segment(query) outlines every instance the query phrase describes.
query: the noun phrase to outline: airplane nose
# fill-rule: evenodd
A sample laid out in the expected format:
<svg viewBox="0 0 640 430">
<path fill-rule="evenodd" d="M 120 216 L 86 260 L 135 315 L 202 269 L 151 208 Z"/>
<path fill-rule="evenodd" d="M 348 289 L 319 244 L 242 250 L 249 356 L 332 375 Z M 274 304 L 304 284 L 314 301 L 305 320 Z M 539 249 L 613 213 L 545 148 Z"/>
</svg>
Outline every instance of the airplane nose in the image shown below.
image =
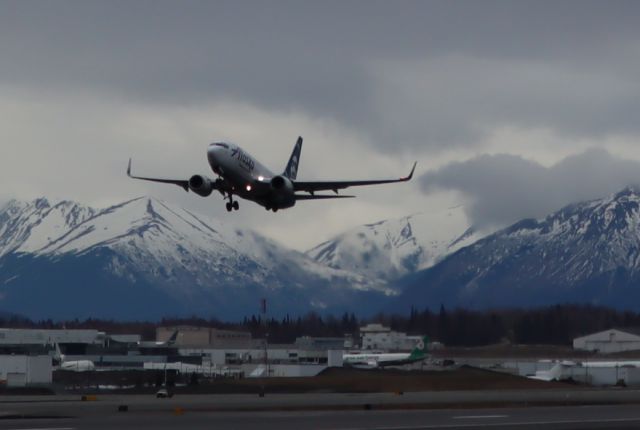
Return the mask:
<svg viewBox="0 0 640 430">
<path fill-rule="evenodd" d="M 216 156 L 219 149 L 219 148 L 212 144 L 213 145 L 210 145 L 207 151 L 207 157 L 210 162 L 210 163 L 215 161 L 217 157 Z"/>
</svg>

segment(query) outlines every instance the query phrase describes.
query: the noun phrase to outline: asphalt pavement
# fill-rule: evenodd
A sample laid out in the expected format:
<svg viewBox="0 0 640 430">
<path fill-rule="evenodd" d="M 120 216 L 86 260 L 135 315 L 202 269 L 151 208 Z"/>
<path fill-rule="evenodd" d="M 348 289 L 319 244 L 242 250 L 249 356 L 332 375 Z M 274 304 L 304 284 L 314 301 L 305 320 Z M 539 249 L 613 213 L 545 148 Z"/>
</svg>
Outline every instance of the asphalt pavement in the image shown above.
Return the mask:
<svg viewBox="0 0 640 430">
<path fill-rule="evenodd" d="M 58 430 L 111 429 L 125 430 L 134 429 L 230 429 L 245 430 L 249 429 L 280 430 L 306 429 L 319 430 L 385 430 L 438 429 L 535 429 L 542 428 L 546 430 L 565 429 L 640 429 L 640 407 L 627 405 L 609 405 L 607 406 L 506 408 L 490 409 L 457 409 L 373 411 L 357 410 L 346 411 L 244 412 L 183 412 L 175 411 L 133 412 L 108 414 L 82 415 L 76 418 L 8 419 L 0 420 L 0 429 Z"/>
<path fill-rule="evenodd" d="M 78 396 L 0 397 L 0 429 L 58 430 L 103 429 L 238 429 L 290 430 L 294 429 L 342 430 L 479 429 L 529 428 L 562 429 L 640 429 L 640 392 L 633 390 L 577 390 L 522 391 L 440 392 L 410 393 L 402 395 L 389 393 L 369 394 L 329 394 L 267 395 L 263 397 L 243 395 L 176 396 L 170 399 L 157 399 L 151 396 L 108 395 L 81 401 Z M 530 406 L 523 407 L 525 399 Z M 548 403 L 554 406 L 540 406 Z M 577 405 L 581 401 L 587 405 Z"/>
</svg>

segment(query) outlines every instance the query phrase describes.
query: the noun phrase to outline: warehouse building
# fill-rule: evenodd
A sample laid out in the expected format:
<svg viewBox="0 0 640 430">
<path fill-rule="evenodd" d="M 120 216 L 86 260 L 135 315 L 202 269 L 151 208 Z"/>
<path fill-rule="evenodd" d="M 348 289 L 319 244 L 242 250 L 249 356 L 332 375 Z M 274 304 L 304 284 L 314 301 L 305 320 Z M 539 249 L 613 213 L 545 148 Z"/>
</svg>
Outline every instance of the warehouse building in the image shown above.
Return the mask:
<svg viewBox="0 0 640 430">
<path fill-rule="evenodd" d="M 605 353 L 613 353 L 627 351 L 633 351 L 640 350 L 640 329 L 631 329 L 627 328 L 619 329 L 615 328 L 599 332 L 576 338 L 573 341 L 573 347 L 574 349 Z"/>
<path fill-rule="evenodd" d="M 33 356 L 19 355 L 0 355 L 0 383 L 4 384 L 8 387 L 19 387 L 44 385 L 52 383 L 52 358 L 48 355 Z"/>
<path fill-rule="evenodd" d="M 409 351 L 415 348 L 418 343 L 422 340 L 422 336 L 409 336 L 405 333 L 393 331 L 391 329 L 380 324 L 369 324 L 360 328 L 361 344 L 361 349 L 366 350 L 403 351 Z"/>
<path fill-rule="evenodd" d="M 189 326 L 178 326 L 158 327 L 156 330 L 156 342 L 165 342 L 170 339 L 173 334 L 177 332 L 177 336 L 175 342 L 175 346 L 187 348 L 194 347 L 223 348 L 223 347 L 236 348 L 249 348 L 253 346 L 252 337 L 250 332 L 225 330 L 207 327 Z"/>
<path fill-rule="evenodd" d="M 94 330 L 38 329 L 18 329 L 0 328 L 0 346 L 25 345 L 43 345 L 66 344 L 96 344 L 100 345 L 104 344 L 106 337 L 105 333 Z"/>
</svg>

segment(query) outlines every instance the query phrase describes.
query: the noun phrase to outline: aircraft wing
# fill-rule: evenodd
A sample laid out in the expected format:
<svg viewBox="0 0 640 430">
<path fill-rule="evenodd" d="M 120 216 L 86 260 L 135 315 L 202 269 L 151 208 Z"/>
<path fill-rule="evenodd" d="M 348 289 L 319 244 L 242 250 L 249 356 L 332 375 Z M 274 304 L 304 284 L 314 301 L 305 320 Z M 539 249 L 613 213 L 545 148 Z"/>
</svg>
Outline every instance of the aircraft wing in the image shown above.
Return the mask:
<svg viewBox="0 0 640 430">
<path fill-rule="evenodd" d="M 178 185 L 186 191 L 189 192 L 188 180 L 169 179 L 155 178 L 135 176 L 131 175 L 131 160 L 130 158 L 127 170 L 127 174 L 130 178 L 149 181 Z"/>
<path fill-rule="evenodd" d="M 353 198 L 356 196 L 346 195 L 300 195 L 296 194 L 295 196 L 296 200 L 308 200 L 325 199 L 346 198 Z"/>
<path fill-rule="evenodd" d="M 411 180 L 417 163 L 414 164 L 408 176 L 397 179 L 373 180 L 349 181 L 315 181 L 311 182 L 297 181 L 293 182 L 294 191 L 304 191 L 312 194 L 317 191 L 327 190 L 331 190 L 337 193 L 339 189 L 343 189 L 354 186 L 361 186 L 383 184 L 390 183 L 403 182 Z"/>
</svg>

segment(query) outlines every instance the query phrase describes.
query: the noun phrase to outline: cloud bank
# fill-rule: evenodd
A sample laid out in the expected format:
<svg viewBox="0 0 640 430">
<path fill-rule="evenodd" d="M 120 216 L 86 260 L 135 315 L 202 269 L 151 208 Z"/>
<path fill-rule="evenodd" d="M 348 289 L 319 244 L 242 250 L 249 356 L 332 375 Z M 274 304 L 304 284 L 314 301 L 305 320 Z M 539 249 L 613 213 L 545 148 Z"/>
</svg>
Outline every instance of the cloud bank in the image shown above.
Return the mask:
<svg viewBox="0 0 640 430">
<path fill-rule="evenodd" d="M 591 149 L 580 154 L 572 155 L 549 167 L 514 155 L 482 155 L 463 162 L 454 162 L 436 170 L 427 173 L 421 177 L 422 191 L 428 194 L 438 190 L 453 190 L 461 193 L 468 199 L 467 214 L 477 227 L 496 227 L 505 226 L 523 218 L 542 217 L 570 203 L 599 198 L 618 191 L 626 186 L 640 184 L 640 162 L 626 160 L 616 157 L 601 149 Z"/>
</svg>

